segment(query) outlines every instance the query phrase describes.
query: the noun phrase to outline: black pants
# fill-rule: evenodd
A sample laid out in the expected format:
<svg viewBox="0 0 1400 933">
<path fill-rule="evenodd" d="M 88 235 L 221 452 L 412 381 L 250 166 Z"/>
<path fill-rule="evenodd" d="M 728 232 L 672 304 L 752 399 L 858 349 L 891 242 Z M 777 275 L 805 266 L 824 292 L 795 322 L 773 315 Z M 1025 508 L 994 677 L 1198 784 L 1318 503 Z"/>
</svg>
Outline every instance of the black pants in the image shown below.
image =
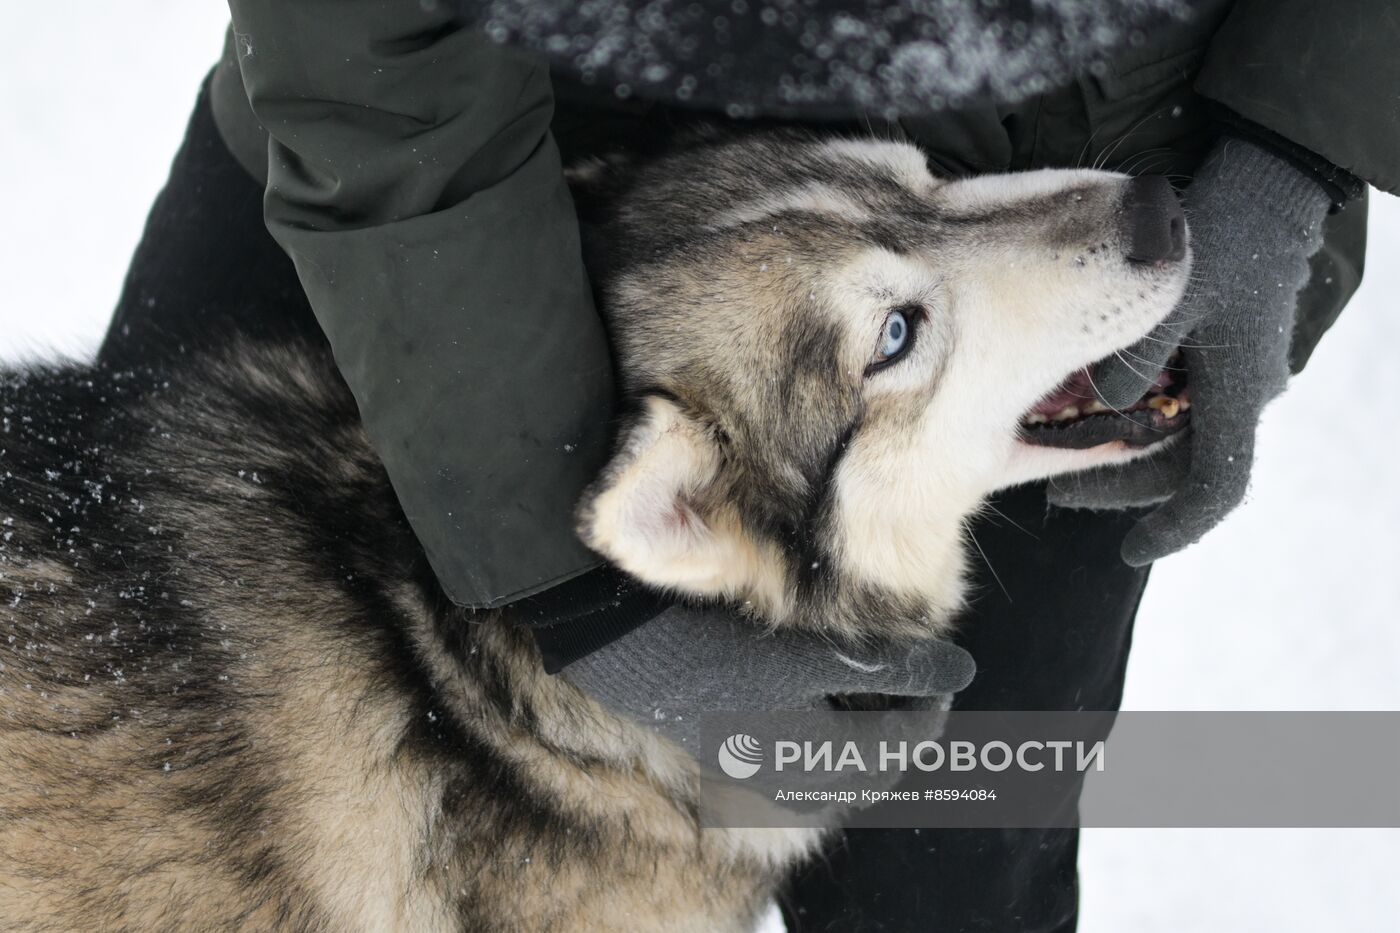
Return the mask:
<svg viewBox="0 0 1400 933">
<path fill-rule="evenodd" d="M 1048 510 L 1042 487 L 1028 487 L 999 496 L 995 511 L 975 525 L 974 532 L 987 560 L 979 565 L 975 601 L 960 627 L 960 639 L 979 662 L 978 678 L 957 699 L 958 708 L 1023 710 L 1116 709 L 1119 704 L 1134 614 L 1148 575 L 1121 564 L 1117 547 L 1130 526 L 1130 517 Z M 167 185 L 153 208 L 100 358 L 111 366 L 155 361 L 238 333 L 248 340 L 275 340 L 320 333 L 290 263 L 263 226 L 260 187 L 236 164 L 218 136 L 203 93 Z M 796 878 L 782 900 L 793 931 L 947 931 L 1067 931 L 1075 928 L 1077 832 L 1070 830 L 924 831 L 854 831 Z"/>
<path fill-rule="evenodd" d="M 264 226 L 261 187 L 232 157 L 213 123 L 207 81 L 201 92 L 165 188 L 157 197 L 127 274 L 112 322 L 99 352 L 99 362 L 116 367 L 148 363 L 230 339 L 231 333 L 252 341 L 280 341 L 295 336 L 324 340 L 291 262 Z"/>
</svg>

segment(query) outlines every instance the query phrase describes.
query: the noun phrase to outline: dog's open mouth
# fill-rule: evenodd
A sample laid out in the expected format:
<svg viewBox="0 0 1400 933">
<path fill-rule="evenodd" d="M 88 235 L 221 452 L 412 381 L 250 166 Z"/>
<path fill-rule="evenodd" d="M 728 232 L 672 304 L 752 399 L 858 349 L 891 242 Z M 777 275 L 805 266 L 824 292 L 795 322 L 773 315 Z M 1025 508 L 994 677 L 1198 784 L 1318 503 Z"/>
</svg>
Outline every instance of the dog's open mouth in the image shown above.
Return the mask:
<svg viewBox="0 0 1400 933">
<path fill-rule="evenodd" d="M 1171 357 L 1148 392 L 1136 402 L 1122 410 L 1113 410 L 1099 401 L 1093 388 L 1090 369 L 1078 371 L 1031 408 L 1021 420 L 1022 438 L 1026 443 L 1039 446 L 1082 449 L 1119 441 L 1133 447 L 1147 447 L 1187 427 L 1191 405 L 1186 376 L 1178 353 Z"/>
</svg>

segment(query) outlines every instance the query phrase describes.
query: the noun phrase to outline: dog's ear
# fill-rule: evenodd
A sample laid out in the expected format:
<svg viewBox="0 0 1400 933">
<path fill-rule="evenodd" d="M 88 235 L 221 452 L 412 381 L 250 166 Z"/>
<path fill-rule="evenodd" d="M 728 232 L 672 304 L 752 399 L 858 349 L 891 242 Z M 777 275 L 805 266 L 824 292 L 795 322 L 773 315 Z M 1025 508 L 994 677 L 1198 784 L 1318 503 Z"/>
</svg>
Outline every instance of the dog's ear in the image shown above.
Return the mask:
<svg viewBox="0 0 1400 933">
<path fill-rule="evenodd" d="M 717 520 L 720 509 L 709 503 L 722 458 L 712 432 L 685 413 L 674 401 L 658 396 L 645 397 L 638 413 L 622 434 L 617 453 L 585 496 L 579 511 L 579 534 L 589 546 L 644 582 L 701 595 L 715 595 L 731 590 L 736 581 L 724 579 L 736 547 L 743 546 L 732 520 Z"/>
<path fill-rule="evenodd" d="M 597 224 L 605 220 L 624 185 L 630 161 L 628 157 L 620 154 L 610 154 L 600 157 L 588 157 L 565 168 L 564 175 L 581 222 L 587 224 Z"/>
<path fill-rule="evenodd" d="M 564 168 L 564 177 L 571 190 L 576 193 L 601 186 L 606 183 L 609 177 L 621 164 L 620 157 L 591 156 L 574 163 Z"/>
</svg>

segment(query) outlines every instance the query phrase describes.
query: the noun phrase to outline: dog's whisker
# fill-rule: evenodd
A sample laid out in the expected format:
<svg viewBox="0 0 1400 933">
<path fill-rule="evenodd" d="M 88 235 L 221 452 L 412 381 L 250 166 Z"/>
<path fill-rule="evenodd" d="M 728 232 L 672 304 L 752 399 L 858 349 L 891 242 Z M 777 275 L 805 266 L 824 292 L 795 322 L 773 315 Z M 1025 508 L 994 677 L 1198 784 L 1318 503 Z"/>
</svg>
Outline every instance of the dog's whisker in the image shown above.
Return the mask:
<svg viewBox="0 0 1400 933">
<path fill-rule="evenodd" d="M 1008 602 L 1014 602 L 1009 591 L 1006 587 L 990 561 L 971 527 L 965 519 L 964 526 L 968 536 L 981 557 L 989 572 L 1005 596 Z"/>
<path fill-rule="evenodd" d="M 1143 151 L 1129 158 L 1119 169 L 1122 173 L 1131 175 L 1138 174 L 1140 167 L 1148 163 L 1156 164 L 1166 158 L 1171 157 L 1172 153 L 1165 147 L 1155 147 Z"/>
<path fill-rule="evenodd" d="M 1123 411 L 1106 403 L 1101 403 L 1106 405 L 1117 416 L 1133 423 L 1131 418 Z M 1098 388 L 1094 382 L 1090 370 L 1086 368 L 1084 371 L 1085 375 L 1094 391 L 1096 396 L 1100 396 Z"/>
<path fill-rule="evenodd" d="M 1113 353 L 1128 369 L 1141 378 L 1145 380 L 1149 380 L 1149 377 L 1132 366 L 1123 355 L 1123 351 L 1118 350 Z"/>
<path fill-rule="evenodd" d="M 1113 154 L 1127 139 L 1134 135 L 1148 120 L 1161 115 L 1165 108 L 1159 108 L 1144 116 L 1139 120 L 1115 141 L 1098 159 L 1094 167 L 1100 169 L 1107 165 Z"/>
<path fill-rule="evenodd" d="M 990 502 L 988 502 L 983 505 L 985 509 L 994 513 L 1011 525 L 1034 539 L 1039 540 L 1039 537 L 1012 519 Z"/>
<path fill-rule="evenodd" d="M 1077 169 L 1084 167 L 1084 161 L 1091 150 L 1092 144 L 1104 127 L 1100 126 L 1095 128 L 1086 141 L 1080 151 L 1074 167 Z"/>
</svg>

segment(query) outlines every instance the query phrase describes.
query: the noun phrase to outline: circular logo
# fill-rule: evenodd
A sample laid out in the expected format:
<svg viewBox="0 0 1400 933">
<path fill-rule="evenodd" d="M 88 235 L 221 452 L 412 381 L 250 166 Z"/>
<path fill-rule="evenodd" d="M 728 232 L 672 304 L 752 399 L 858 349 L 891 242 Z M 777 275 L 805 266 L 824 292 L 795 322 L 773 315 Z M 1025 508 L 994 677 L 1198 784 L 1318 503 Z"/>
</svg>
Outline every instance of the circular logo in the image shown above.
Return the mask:
<svg viewBox="0 0 1400 933">
<path fill-rule="evenodd" d="M 746 779 L 752 776 L 760 769 L 762 762 L 762 750 L 759 742 L 748 734 L 736 734 L 730 736 L 721 746 L 718 752 L 718 762 L 722 771 L 731 778 Z"/>
</svg>

